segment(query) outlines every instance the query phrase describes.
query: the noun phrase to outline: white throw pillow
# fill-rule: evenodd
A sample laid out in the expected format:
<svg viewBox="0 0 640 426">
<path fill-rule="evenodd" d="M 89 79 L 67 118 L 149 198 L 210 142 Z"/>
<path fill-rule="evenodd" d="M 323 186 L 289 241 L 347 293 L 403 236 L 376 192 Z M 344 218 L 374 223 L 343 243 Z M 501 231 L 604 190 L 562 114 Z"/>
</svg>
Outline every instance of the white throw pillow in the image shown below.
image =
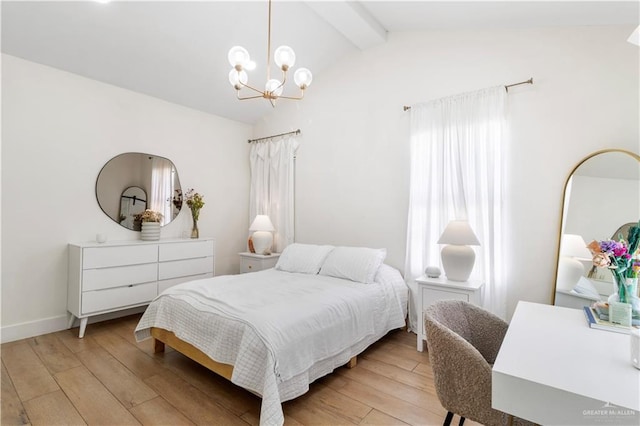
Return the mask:
<svg viewBox="0 0 640 426">
<path fill-rule="evenodd" d="M 311 274 L 318 274 L 319 271 L 327 255 L 332 251 L 334 247 L 329 245 L 317 245 L 294 243 L 287 246 L 281 254 L 275 267 L 276 270 Z"/>
<path fill-rule="evenodd" d="M 375 276 L 378 269 L 386 257 L 386 249 L 376 249 L 360 247 L 336 247 L 327 257 L 324 262 L 320 271 L 320 275 L 330 276 L 367 284 L 374 282 Z"/>
</svg>

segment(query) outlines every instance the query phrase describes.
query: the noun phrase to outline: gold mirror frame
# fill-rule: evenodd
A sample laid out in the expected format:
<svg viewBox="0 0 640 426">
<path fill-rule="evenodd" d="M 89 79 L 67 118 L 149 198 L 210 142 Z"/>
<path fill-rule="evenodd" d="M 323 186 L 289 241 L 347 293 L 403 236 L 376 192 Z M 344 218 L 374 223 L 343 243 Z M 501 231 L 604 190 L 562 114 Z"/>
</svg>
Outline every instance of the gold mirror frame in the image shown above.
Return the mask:
<svg viewBox="0 0 640 426">
<path fill-rule="evenodd" d="M 564 217 L 565 209 L 565 204 L 567 197 L 567 188 L 572 177 L 578 168 L 587 161 L 599 155 L 607 153 L 622 153 L 628 155 L 633 158 L 640 164 L 640 155 L 627 150 L 613 148 L 615 149 L 605 149 L 597 151 L 584 158 L 574 166 L 566 178 L 562 193 L 562 201 L 561 205 L 559 226 L 557 234 L 556 266 L 554 276 L 554 282 L 551 300 L 551 305 L 555 305 L 556 297 L 558 274 L 559 270 L 560 254 L 562 235 L 562 231 L 564 227 L 566 218 Z"/>
</svg>

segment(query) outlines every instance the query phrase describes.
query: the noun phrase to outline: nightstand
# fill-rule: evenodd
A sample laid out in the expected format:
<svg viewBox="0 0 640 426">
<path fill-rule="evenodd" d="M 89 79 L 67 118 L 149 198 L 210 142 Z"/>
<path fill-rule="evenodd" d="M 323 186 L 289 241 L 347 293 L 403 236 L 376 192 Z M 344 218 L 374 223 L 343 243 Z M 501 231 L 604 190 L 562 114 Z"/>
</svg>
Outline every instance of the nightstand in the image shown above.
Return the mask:
<svg viewBox="0 0 640 426">
<path fill-rule="evenodd" d="M 437 301 L 444 300 L 461 300 L 469 302 L 479 306 L 481 302 L 482 291 L 484 283 L 481 281 L 470 281 L 462 282 L 449 280 L 445 277 L 431 278 L 424 276 L 420 276 L 416 281 L 418 288 L 417 308 L 418 318 L 417 350 L 423 352 L 423 344 L 426 337 L 423 315 L 427 307 Z"/>
<path fill-rule="evenodd" d="M 240 259 L 240 273 L 245 273 L 261 271 L 266 269 L 273 268 L 276 264 L 281 253 L 273 253 L 269 255 L 261 255 L 253 253 L 247 252 L 239 253 Z"/>
</svg>

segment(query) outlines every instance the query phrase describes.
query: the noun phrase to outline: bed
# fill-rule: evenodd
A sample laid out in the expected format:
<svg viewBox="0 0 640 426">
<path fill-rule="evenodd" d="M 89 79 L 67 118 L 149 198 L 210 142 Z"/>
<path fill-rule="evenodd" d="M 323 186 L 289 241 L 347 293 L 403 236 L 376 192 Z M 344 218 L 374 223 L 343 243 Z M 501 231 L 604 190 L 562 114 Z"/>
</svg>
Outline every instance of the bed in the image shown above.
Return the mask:
<svg viewBox="0 0 640 426">
<path fill-rule="evenodd" d="M 383 263 L 387 251 L 379 249 L 292 244 L 284 250 L 275 268 L 248 274 L 221 276 L 184 283 L 166 290 L 151 303 L 139 321 L 135 333 L 137 341 L 152 337 L 156 338 L 156 351 L 162 350 L 165 343 L 238 385 L 262 397 L 260 425 L 282 425 L 284 419 L 281 403 L 308 392 L 309 383 L 354 360 L 356 356 L 391 330 L 405 326 L 408 289 L 399 271 Z"/>
</svg>

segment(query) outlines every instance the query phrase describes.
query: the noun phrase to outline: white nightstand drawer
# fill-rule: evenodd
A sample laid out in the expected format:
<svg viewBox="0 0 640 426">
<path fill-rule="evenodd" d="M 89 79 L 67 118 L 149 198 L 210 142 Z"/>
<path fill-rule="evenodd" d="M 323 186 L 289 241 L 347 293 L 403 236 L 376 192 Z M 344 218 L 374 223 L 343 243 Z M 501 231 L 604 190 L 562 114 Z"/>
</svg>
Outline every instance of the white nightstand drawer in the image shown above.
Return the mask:
<svg viewBox="0 0 640 426">
<path fill-rule="evenodd" d="M 244 273 L 260 271 L 262 268 L 262 261 L 258 259 L 254 259 L 245 258 L 241 259 L 240 270 L 241 273 Z"/>
<path fill-rule="evenodd" d="M 425 308 L 434 303 L 438 301 L 447 300 L 460 300 L 468 302 L 470 301 L 469 294 L 467 293 L 459 293 L 451 290 L 447 291 L 440 290 L 434 289 L 423 288 L 422 295 L 422 303 Z"/>
<path fill-rule="evenodd" d="M 157 262 L 158 258 L 158 245 L 153 244 L 141 245 L 83 248 L 83 254 L 82 265 L 83 269 L 89 269 L 106 267 L 130 265 Z"/>
<path fill-rule="evenodd" d="M 110 310 L 127 306 L 132 306 L 149 302 L 156 296 L 157 290 L 157 282 L 142 284 L 131 286 L 114 288 L 102 290 L 83 292 L 82 297 L 82 314 Z"/>
<path fill-rule="evenodd" d="M 187 275 L 187 276 L 199 274 L 213 273 L 213 257 L 205 257 L 203 258 L 199 258 L 193 259 L 172 261 L 159 263 L 159 279 L 161 280 L 179 277 Z"/>
<path fill-rule="evenodd" d="M 158 267 L 157 263 L 149 263 L 151 264 L 136 265 L 119 267 L 95 269 L 83 270 L 83 291 L 88 291 L 118 287 L 156 281 L 158 277 Z"/>
<path fill-rule="evenodd" d="M 158 281 L 158 294 L 160 294 L 169 288 L 182 283 L 194 280 L 214 277 L 212 273 L 208 273 L 206 274 L 202 274 L 176 278 Z"/>
<path fill-rule="evenodd" d="M 245 273 L 256 272 L 275 267 L 279 259 L 280 253 L 273 253 L 269 255 L 259 255 L 252 253 L 245 252 L 243 253 L 239 253 L 240 257 L 240 273 Z"/>
<path fill-rule="evenodd" d="M 167 261 L 212 256 L 214 248 L 213 246 L 214 242 L 211 240 L 207 240 L 203 241 L 199 241 L 179 242 L 161 245 L 159 249 L 159 261 Z"/>
</svg>

